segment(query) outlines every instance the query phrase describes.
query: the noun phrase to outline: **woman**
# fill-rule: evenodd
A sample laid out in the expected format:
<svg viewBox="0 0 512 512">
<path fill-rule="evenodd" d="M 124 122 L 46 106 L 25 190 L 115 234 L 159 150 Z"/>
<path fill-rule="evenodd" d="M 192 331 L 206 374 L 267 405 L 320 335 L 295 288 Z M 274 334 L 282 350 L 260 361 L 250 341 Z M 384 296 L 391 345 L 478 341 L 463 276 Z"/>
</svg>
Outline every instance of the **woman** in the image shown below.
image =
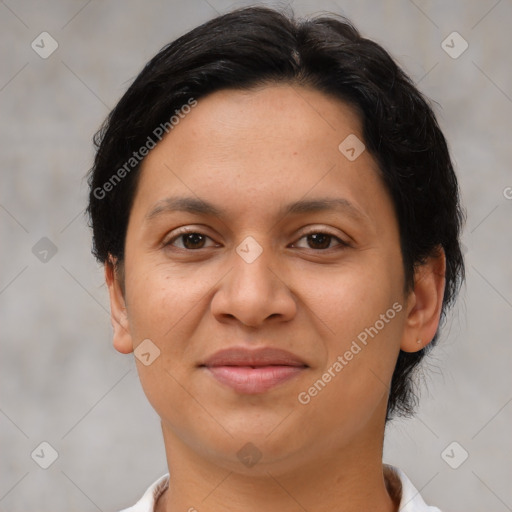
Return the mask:
<svg viewBox="0 0 512 512">
<path fill-rule="evenodd" d="M 381 463 L 385 423 L 395 415 L 412 413 L 415 397 L 412 390 L 414 370 L 437 339 L 439 322 L 454 299 L 465 273 L 459 243 L 462 217 L 457 184 L 447 146 L 430 106 L 384 49 L 361 36 L 345 18 L 329 17 L 299 21 L 267 8 L 247 8 L 223 15 L 197 28 L 165 47 L 149 62 L 113 110 L 96 139 L 97 153 L 91 173 L 89 210 L 94 237 L 94 254 L 103 265 L 110 296 L 114 348 L 123 353 L 135 352 L 142 387 L 161 420 L 169 472 L 151 486 L 130 512 L 210 511 L 438 511 L 426 505 L 403 471 Z"/>
</svg>

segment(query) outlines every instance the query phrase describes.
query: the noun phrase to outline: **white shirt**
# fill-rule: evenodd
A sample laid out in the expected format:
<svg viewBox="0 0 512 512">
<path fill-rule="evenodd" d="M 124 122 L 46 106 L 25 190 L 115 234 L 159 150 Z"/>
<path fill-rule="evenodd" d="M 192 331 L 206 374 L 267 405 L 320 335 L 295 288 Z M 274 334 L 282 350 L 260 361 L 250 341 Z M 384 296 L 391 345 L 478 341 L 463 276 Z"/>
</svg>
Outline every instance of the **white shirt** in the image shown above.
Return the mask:
<svg viewBox="0 0 512 512">
<path fill-rule="evenodd" d="M 400 469 L 390 466 L 386 466 L 390 469 L 392 469 L 399 479 L 402 487 L 400 504 L 398 508 L 399 512 L 442 512 L 436 507 L 426 505 L 421 496 L 407 477 Z M 149 487 L 141 498 L 134 506 L 124 509 L 119 512 L 154 512 L 155 505 L 158 499 L 167 488 L 169 481 L 169 473 L 160 478 Z"/>
</svg>

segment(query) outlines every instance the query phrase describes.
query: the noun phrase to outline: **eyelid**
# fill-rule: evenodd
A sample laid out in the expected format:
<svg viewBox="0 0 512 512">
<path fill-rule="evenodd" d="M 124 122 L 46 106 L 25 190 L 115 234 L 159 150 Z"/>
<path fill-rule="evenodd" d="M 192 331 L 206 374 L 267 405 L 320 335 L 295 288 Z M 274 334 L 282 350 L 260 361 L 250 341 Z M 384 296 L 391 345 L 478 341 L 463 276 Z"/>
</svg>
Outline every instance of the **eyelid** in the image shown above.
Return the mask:
<svg viewBox="0 0 512 512">
<path fill-rule="evenodd" d="M 295 244 L 299 240 L 309 235 L 314 234 L 325 234 L 330 236 L 334 238 L 339 241 L 341 245 L 350 246 L 350 242 L 346 239 L 351 238 L 347 235 L 343 236 L 339 233 L 335 233 L 334 231 L 324 226 L 318 225 L 310 226 L 306 228 L 301 232 L 299 236 L 294 243 Z"/>
<path fill-rule="evenodd" d="M 220 245 L 210 236 L 203 232 L 208 230 L 203 226 L 186 225 L 175 229 L 164 238 L 161 245 L 164 247 L 171 245 L 181 236 L 191 233 L 197 233 L 209 239 L 216 244 Z M 302 229 L 299 235 L 291 245 L 294 245 L 303 238 L 313 234 L 325 234 L 337 240 L 340 245 L 348 247 L 352 245 L 343 236 L 324 226 L 318 225 L 313 225 Z M 197 249 L 193 251 L 198 251 L 202 249 Z M 349 238 L 347 234 L 346 238 Z"/>
<path fill-rule="evenodd" d="M 208 235 L 203 231 L 207 230 L 202 226 L 198 227 L 187 225 L 173 230 L 165 236 L 162 242 L 162 247 L 169 246 L 181 236 L 191 233 L 196 233 L 201 235 L 211 240 L 218 245 L 218 243 L 214 241 L 212 237 Z M 199 248 L 194 251 L 200 250 Z"/>
</svg>

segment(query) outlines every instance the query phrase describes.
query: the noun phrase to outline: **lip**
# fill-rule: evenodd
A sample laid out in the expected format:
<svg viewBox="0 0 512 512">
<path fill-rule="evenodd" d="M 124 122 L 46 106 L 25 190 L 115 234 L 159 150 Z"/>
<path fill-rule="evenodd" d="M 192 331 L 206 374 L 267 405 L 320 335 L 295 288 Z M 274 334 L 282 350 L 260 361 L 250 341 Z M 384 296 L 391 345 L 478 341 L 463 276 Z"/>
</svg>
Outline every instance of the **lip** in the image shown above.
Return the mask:
<svg viewBox="0 0 512 512">
<path fill-rule="evenodd" d="M 258 349 L 235 348 L 225 349 L 217 352 L 207 359 L 200 367 L 204 368 L 219 382 L 240 393 L 255 394 L 262 393 L 298 375 L 309 366 L 298 357 L 291 353 L 280 349 L 267 347 Z"/>
</svg>

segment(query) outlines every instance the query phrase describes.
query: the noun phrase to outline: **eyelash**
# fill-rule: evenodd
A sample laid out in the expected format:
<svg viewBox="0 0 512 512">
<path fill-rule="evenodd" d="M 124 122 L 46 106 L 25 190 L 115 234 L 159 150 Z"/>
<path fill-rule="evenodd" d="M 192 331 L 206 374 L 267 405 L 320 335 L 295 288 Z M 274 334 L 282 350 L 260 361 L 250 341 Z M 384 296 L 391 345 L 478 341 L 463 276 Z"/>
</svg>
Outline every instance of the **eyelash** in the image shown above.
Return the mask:
<svg viewBox="0 0 512 512">
<path fill-rule="evenodd" d="M 298 241 L 306 238 L 311 235 L 316 235 L 320 234 L 325 236 L 330 237 L 330 242 L 335 241 L 338 243 L 337 246 L 331 247 L 324 249 L 315 249 L 307 248 L 314 251 L 327 251 L 333 249 L 337 247 L 341 247 L 345 248 L 349 246 L 349 244 L 337 236 L 332 233 L 328 231 L 324 231 L 316 229 L 317 230 L 313 230 L 303 233 L 302 235 L 298 240 Z M 295 242 L 293 245 L 297 244 Z"/>
<path fill-rule="evenodd" d="M 186 235 L 193 234 L 197 234 L 209 239 L 212 240 L 209 236 L 195 229 L 185 228 L 174 235 L 174 236 L 162 245 L 165 247 L 172 247 L 174 242 L 182 237 Z M 338 242 L 338 246 L 344 247 L 348 247 L 351 245 L 344 241 L 337 236 L 333 234 L 328 231 L 324 231 L 316 229 L 303 233 L 301 237 L 297 241 L 301 240 L 311 235 L 319 234 L 328 236 L 333 240 Z M 184 251 L 191 252 L 198 251 L 206 247 L 202 247 L 198 249 L 188 249 L 184 247 L 174 247 L 177 249 Z M 324 249 L 319 249 L 307 248 L 313 251 L 327 251 L 335 247 L 329 247 Z M 294 245 L 298 242 L 296 242 L 291 245 Z"/>
</svg>

